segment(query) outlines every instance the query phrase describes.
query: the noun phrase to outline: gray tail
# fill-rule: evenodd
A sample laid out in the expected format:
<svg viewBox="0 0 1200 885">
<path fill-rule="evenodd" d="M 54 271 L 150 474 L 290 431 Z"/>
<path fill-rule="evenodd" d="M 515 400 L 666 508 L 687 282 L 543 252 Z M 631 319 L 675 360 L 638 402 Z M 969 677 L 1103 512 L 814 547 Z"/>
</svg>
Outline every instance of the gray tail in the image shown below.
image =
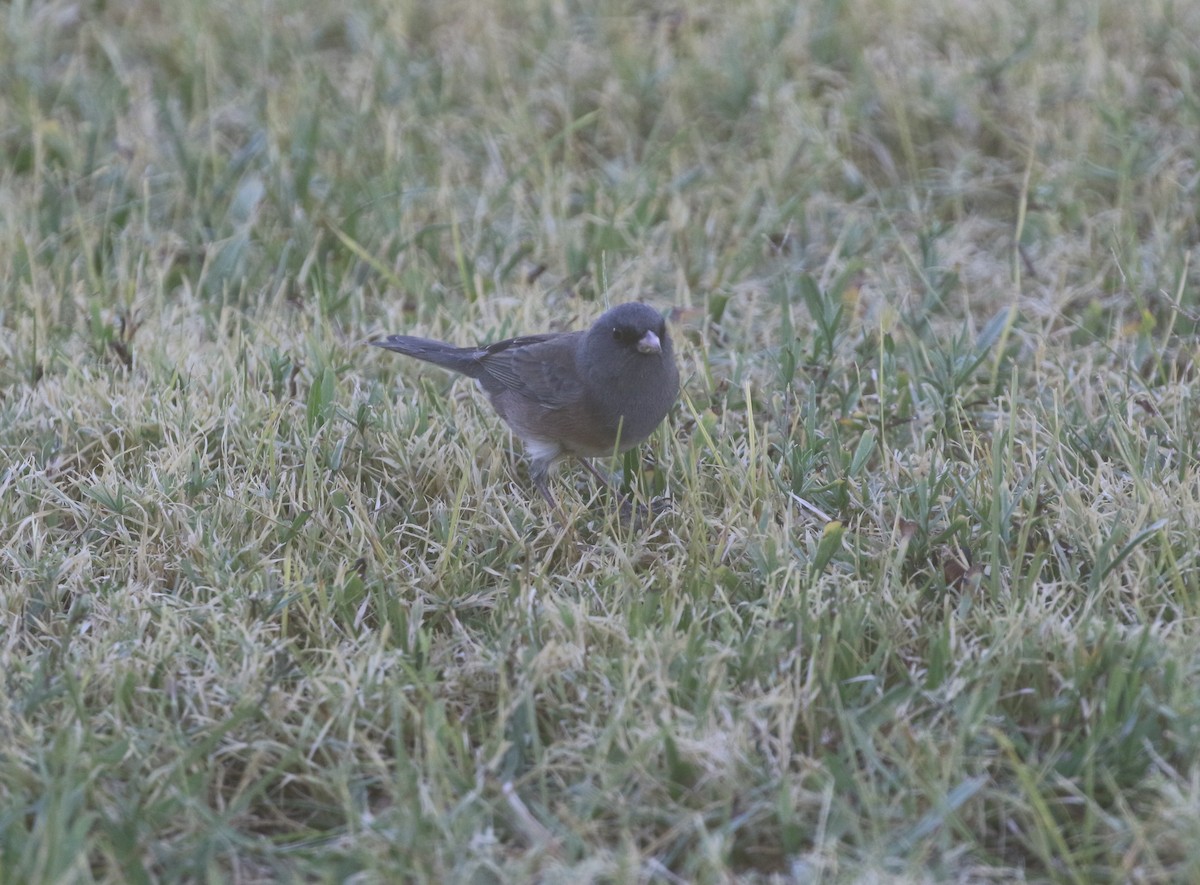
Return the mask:
<svg viewBox="0 0 1200 885">
<path fill-rule="evenodd" d="M 476 357 L 478 352 L 476 348 L 458 348 L 439 341 L 404 335 L 394 335 L 370 343 L 376 346 L 410 356 L 471 377 L 479 377 L 483 370 Z"/>
</svg>

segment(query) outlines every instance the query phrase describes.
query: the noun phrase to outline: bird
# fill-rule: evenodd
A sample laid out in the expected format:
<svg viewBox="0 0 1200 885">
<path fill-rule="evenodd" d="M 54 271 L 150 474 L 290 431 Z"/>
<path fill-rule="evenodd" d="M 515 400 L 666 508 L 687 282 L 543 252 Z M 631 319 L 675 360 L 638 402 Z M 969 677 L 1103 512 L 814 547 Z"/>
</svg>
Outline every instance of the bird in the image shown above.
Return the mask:
<svg viewBox="0 0 1200 885">
<path fill-rule="evenodd" d="M 669 413 L 679 394 L 679 376 L 670 335 L 663 314 L 641 302 L 628 302 L 605 311 L 588 330 L 520 336 L 476 347 L 457 347 L 441 341 L 396 334 L 369 343 L 474 378 L 497 414 L 525 444 L 533 484 L 552 509 L 561 513 L 548 483 L 553 466 L 568 456 L 578 459 L 604 486 L 610 483 L 589 461 L 627 451 L 647 439 Z"/>
</svg>

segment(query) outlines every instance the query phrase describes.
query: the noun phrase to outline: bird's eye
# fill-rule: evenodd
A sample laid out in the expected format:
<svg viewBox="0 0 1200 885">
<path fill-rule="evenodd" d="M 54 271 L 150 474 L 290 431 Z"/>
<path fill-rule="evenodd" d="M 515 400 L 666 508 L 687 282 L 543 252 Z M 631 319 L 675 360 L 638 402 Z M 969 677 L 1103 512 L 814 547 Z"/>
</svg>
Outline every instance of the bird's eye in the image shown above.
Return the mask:
<svg viewBox="0 0 1200 885">
<path fill-rule="evenodd" d="M 629 344 L 636 342 L 640 338 L 635 329 L 628 326 L 619 326 L 614 328 L 612 332 L 614 340 L 622 343 Z"/>
</svg>

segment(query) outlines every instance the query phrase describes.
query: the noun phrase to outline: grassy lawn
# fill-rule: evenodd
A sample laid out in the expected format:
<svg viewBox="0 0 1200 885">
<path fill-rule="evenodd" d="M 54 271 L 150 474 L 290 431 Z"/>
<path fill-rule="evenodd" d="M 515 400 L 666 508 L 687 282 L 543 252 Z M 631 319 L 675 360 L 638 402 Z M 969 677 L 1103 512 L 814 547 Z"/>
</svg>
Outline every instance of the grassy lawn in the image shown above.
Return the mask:
<svg viewBox="0 0 1200 885">
<path fill-rule="evenodd" d="M 15 0 L 0 7 L 0 883 L 153 882 L 1196 882 L 1200 877 L 1200 404 L 1194 388 L 1200 323 L 1200 3 L 945 0 L 679 2 L 177 0 Z M 469 343 L 588 324 L 608 306 L 633 299 L 670 313 L 684 392 L 651 441 L 609 465 L 635 499 L 672 502 L 654 521 L 633 526 L 579 467 L 565 464 L 553 484 L 571 522 L 565 530 L 534 491 L 518 445 L 469 381 L 365 345 L 383 332 Z"/>
</svg>

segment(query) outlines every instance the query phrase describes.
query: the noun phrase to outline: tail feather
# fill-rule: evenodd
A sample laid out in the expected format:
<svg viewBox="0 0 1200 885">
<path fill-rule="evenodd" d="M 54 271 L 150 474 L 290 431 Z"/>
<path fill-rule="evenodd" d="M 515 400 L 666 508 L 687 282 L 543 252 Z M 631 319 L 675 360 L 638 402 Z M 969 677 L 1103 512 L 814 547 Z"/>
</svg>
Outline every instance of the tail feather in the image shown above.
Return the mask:
<svg viewBox="0 0 1200 885">
<path fill-rule="evenodd" d="M 370 343 L 376 346 L 410 356 L 471 377 L 479 377 L 484 370 L 477 359 L 479 351 L 475 348 L 460 348 L 435 340 L 403 335 L 394 335 Z"/>
</svg>

